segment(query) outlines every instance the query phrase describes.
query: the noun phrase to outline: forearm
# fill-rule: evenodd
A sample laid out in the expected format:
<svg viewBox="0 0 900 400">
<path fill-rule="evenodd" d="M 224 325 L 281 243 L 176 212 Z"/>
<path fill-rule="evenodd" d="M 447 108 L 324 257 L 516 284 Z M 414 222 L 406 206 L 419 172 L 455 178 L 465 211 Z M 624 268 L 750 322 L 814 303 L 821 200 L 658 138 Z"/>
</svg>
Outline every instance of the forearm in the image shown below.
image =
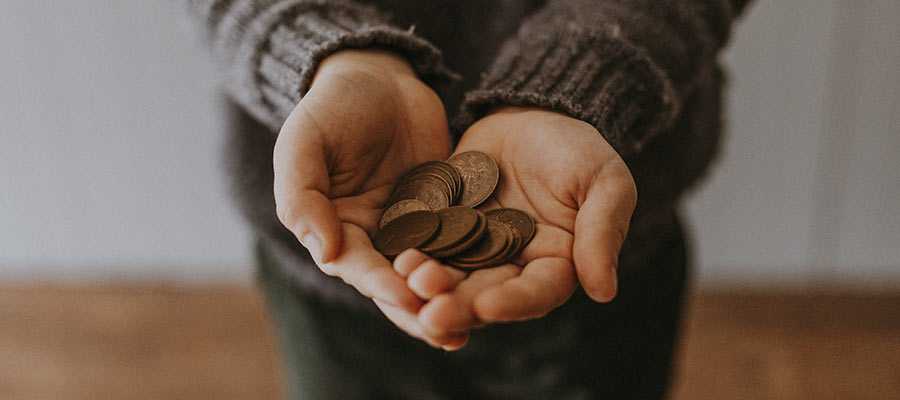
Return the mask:
<svg viewBox="0 0 900 400">
<path fill-rule="evenodd" d="M 672 123 L 680 111 L 682 103 L 712 72 L 719 51 L 727 41 L 731 28 L 745 1 L 709 0 L 660 1 L 656 0 L 629 1 L 619 0 L 590 1 L 586 0 L 554 0 L 525 22 L 516 36 L 507 41 L 477 89 L 467 95 L 457 128 L 463 128 L 495 107 L 505 105 L 537 106 L 564 113 L 594 125 L 619 152 L 626 155 L 638 152 L 645 143 Z"/>
<path fill-rule="evenodd" d="M 440 79 L 448 75 L 441 63 L 441 56 L 438 50 L 412 32 L 391 24 L 387 17 L 374 8 L 363 6 L 352 1 L 226 0 L 189 0 L 190 9 L 195 20 L 204 25 L 207 38 L 216 60 L 228 94 L 258 119 L 276 131 L 309 87 L 319 64 L 328 56 L 343 49 L 379 47 L 389 49 L 407 58 L 418 74 L 425 79 Z"/>
</svg>

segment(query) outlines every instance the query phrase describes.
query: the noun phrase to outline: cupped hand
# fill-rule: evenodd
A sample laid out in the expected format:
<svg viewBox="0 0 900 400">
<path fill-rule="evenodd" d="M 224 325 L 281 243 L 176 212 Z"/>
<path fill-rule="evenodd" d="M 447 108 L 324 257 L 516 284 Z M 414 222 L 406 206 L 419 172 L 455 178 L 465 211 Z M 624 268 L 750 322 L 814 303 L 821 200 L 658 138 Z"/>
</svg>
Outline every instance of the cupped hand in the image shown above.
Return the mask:
<svg viewBox="0 0 900 400">
<path fill-rule="evenodd" d="M 478 270 L 466 275 L 413 250 L 401 254 L 393 263 L 397 272 L 407 278 L 410 289 L 427 302 L 415 318 L 426 336 L 439 337 L 458 336 L 482 324 L 539 318 L 563 304 L 573 293 L 579 282 L 590 297 L 599 302 L 609 302 L 616 294 L 618 253 L 625 238 L 636 202 L 635 184 L 628 168 L 617 153 L 591 125 L 564 115 L 540 109 L 507 107 L 499 110 L 478 121 L 465 132 L 455 153 L 476 150 L 489 154 L 497 161 L 501 172 L 501 181 L 492 199 L 480 208 L 512 207 L 525 211 L 534 217 L 538 224 L 534 239 L 513 262 L 494 268 Z"/>
<path fill-rule="evenodd" d="M 310 252 L 320 269 L 328 275 L 337 276 L 383 307 L 392 307 L 405 312 L 417 312 L 422 303 L 388 261 L 373 248 L 368 235 L 375 230 L 384 204 L 394 184 L 403 173 L 412 167 L 428 160 L 446 159 L 450 151 L 450 143 L 443 105 L 435 92 L 417 78 L 413 70 L 404 59 L 391 53 L 374 50 L 346 50 L 331 55 L 321 63 L 309 91 L 296 106 L 281 129 L 274 149 L 275 197 L 279 219 Z"/>
</svg>

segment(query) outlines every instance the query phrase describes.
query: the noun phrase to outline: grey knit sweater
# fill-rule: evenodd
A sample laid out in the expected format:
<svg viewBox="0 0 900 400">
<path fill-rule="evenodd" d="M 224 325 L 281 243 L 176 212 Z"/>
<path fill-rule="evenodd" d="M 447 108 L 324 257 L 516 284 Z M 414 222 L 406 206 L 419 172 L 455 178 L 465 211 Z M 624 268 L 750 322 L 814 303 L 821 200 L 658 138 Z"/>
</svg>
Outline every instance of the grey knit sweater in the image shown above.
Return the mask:
<svg viewBox="0 0 900 400">
<path fill-rule="evenodd" d="M 642 262 L 673 224 L 675 207 L 681 194 L 701 177 L 714 157 L 720 134 L 720 98 L 722 78 L 716 58 L 728 39 L 732 25 L 749 0 L 390 0 L 368 1 L 280 0 L 190 0 L 190 10 L 204 30 L 221 70 L 228 97 L 261 125 L 241 127 L 239 136 L 231 139 L 229 157 L 237 200 L 262 242 L 282 256 L 285 272 L 303 288 L 334 298 L 357 298 L 310 264 L 304 250 L 276 220 L 271 187 L 271 148 L 280 125 L 308 89 L 317 63 L 340 49 L 379 46 L 403 54 L 442 98 L 457 134 L 497 104 L 545 107 L 584 120 L 597 128 L 629 164 L 638 186 L 639 202 L 620 262 L 624 272 L 640 270 Z"/>
</svg>

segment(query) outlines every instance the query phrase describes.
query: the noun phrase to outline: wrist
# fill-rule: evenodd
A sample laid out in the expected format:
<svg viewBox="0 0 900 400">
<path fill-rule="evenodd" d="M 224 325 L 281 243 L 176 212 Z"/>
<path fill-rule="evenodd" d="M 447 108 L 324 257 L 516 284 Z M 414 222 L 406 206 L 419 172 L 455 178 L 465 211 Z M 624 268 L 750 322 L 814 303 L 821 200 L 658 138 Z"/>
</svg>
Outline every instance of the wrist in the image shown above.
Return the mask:
<svg viewBox="0 0 900 400">
<path fill-rule="evenodd" d="M 504 114 L 512 114 L 535 113 L 549 113 L 561 115 L 565 115 L 545 108 L 530 106 L 499 105 L 487 111 L 482 118 L 489 117 L 493 115 Z"/>
<path fill-rule="evenodd" d="M 574 122 L 580 124 L 591 126 L 583 121 L 573 117 L 567 114 L 550 109 L 536 106 L 524 106 L 500 105 L 486 112 L 479 120 L 521 120 L 525 119 L 545 121 L 555 121 L 560 122 L 565 121 L 570 124 Z"/>
<path fill-rule="evenodd" d="M 387 78 L 410 77 L 416 78 L 415 71 L 406 58 L 396 53 L 381 49 L 345 49 L 332 54 L 325 58 L 319 65 L 313 79 L 313 84 L 321 76 L 350 73 L 358 73 L 363 72 L 374 76 Z"/>
</svg>

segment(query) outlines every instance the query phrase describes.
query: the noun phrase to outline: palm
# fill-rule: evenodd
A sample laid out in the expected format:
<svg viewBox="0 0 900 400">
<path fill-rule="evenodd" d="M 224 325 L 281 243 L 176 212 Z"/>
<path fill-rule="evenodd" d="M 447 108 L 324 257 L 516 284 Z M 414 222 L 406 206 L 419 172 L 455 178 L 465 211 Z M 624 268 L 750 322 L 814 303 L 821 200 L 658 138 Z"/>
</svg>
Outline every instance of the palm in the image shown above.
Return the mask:
<svg viewBox="0 0 900 400">
<path fill-rule="evenodd" d="M 301 101 L 299 105 L 307 115 L 315 115 L 317 120 L 328 117 L 329 123 L 317 123 L 325 144 L 329 180 L 328 197 L 335 203 L 340 220 L 352 223 L 370 232 L 374 229 L 378 218 L 392 186 L 405 171 L 425 161 L 446 158 L 449 153 L 449 141 L 442 104 L 436 95 L 427 86 L 415 79 L 410 79 L 388 85 L 375 81 L 367 81 L 365 73 L 329 81 Z"/>
<path fill-rule="evenodd" d="M 585 236 L 582 232 L 588 198 L 592 192 L 604 191 L 611 203 L 633 202 L 634 186 L 630 174 L 619 156 L 594 128 L 582 122 L 542 110 L 521 113 L 497 113 L 479 121 L 466 132 L 455 152 L 477 150 L 489 154 L 497 161 L 501 171 L 501 181 L 493 199 L 482 208 L 512 207 L 528 212 L 538 223 L 537 233 L 532 241 L 512 263 L 495 268 L 476 271 L 468 275 L 449 293 L 434 297 L 423 309 L 419 318 L 426 327 L 437 333 L 456 332 L 484 322 L 521 320 L 540 317 L 565 302 L 574 291 L 581 271 L 576 272 L 576 237 Z"/>
<path fill-rule="evenodd" d="M 391 268 L 390 263 L 374 249 L 367 235 L 375 228 L 377 219 L 395 181 L 408 169 L 427 160 L 447 158 L 449 151 L 449 140 L 442 103 L 434 92 L 417 78 L 403 60 L 395 56 L 370 52 L 345 52 L 328 58 L 334 62 L 322 64 L 309 91 L 298 104 L 282 127 L 274 152 L 275 198 L 280 220 L 312 254 L 318 266 L 327 274 L 337 276 L 367 296 L 411 310 L 416 310 L 421 303 Z"/>
</svg>

